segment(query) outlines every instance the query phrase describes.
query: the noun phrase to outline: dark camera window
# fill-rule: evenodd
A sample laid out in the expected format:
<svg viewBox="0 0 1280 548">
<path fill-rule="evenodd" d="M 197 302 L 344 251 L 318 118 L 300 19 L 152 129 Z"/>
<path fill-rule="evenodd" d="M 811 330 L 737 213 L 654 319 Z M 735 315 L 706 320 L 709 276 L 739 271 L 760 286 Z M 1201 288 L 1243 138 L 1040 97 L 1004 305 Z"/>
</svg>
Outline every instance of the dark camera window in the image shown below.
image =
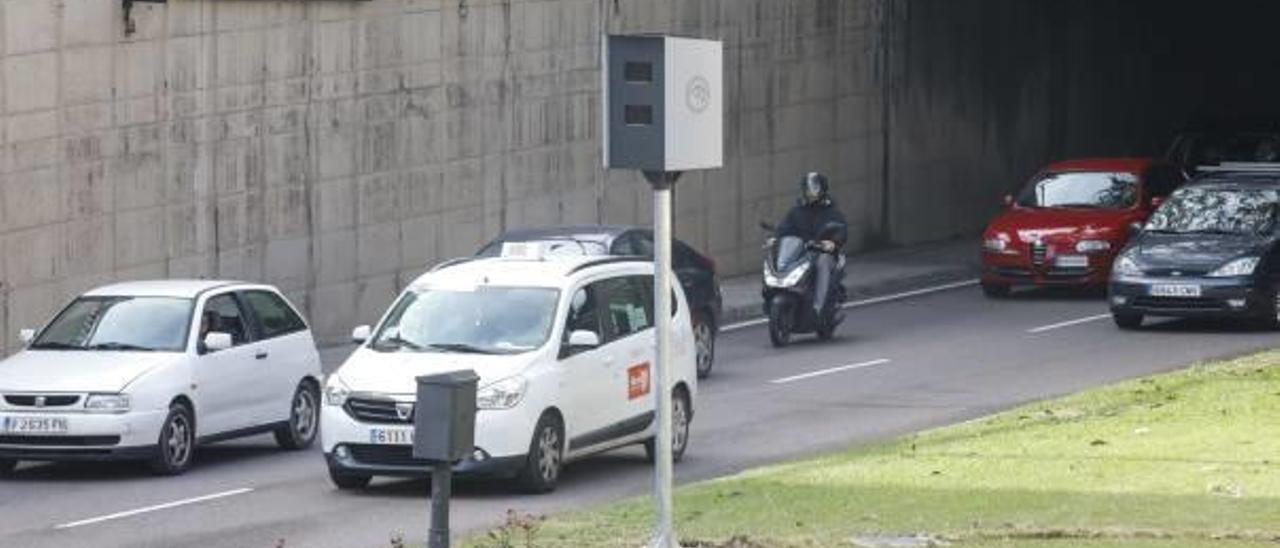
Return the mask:
<svg viewBox="0 0 1280 548">
<path fill-rule="evenodd" d="M 653 82 L 653 67 L 652 63 L 644 62 L 627 62 L 624 66 L 624 78 L 627 83 L 640 83 L 647 84 Z"/>
<path fill-rule="evenodd" d="M 626 125 L 639 125 L 648 126 L 653 124 L 653 110 L 651 105 L 626 105 L 624 112 L 624 121 Z"/>
</svg>

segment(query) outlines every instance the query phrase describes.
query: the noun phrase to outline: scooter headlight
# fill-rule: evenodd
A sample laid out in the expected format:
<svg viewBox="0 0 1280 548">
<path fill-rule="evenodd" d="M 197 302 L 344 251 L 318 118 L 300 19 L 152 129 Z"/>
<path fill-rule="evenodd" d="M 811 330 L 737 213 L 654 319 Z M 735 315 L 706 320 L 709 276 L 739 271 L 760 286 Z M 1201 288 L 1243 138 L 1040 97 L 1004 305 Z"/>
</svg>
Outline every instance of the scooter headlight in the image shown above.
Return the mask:
<svg viewBox="0 0 1280 548">
<path fill-rule="evenodd" d="M 799 265 L 788 273 L 786 275 L 782 280 L 781 285 L 786 287 L 793 286 L 799 283 L 807 273 L 812 263 L 806 262 Z"/>
</svg>

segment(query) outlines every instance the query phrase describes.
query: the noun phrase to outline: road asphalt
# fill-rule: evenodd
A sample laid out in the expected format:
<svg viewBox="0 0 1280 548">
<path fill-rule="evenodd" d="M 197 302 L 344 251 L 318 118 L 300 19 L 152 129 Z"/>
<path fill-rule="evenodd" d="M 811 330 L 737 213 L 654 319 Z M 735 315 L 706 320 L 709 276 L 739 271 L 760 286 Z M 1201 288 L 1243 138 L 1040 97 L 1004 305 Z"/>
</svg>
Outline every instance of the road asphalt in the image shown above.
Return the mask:
<svg viewBox="0 0 1280 548">
<path fill-rule="evenodd" d="M 702 383 L 687 459 L 676 467 L 679 482 L 729 475 L 753 466 L 824 452 L 977 417 L 1005 408 L 1127 378 L 1178 368 L 1195 361 L 1238 354 L 1275 345 L 1276 333 L 1247 326 L 1185 321 L 1160 321 L 1139 332 L 1122 332 L 1112 325 L 1102 298 L 1065 292 L 1032 292 L 1004 300 L 986 300 L 972 281 L 951 281 L 913 288 L 907 295 L 883 295 L 854 303 L 836 339 L 826 343 L 804 340 L 787 349 L 771 349 L 764 327 L 748 322 L 722 334 L 714 376 Z M 0 547 L 57 547 L 272 548 L 283 538 L 287 547 L 358 548 L 385 546 L 394 533 L 409 539 L 425 539 L 429 498 L 424 481 L 378 480 L 365 492 L 339 492 L 329 484 L 320 451 L 281 452 L 267 436 L 203 447 L 195 468 L 180 478 L 154 478 L 139 466 L 127 464 L 28 465 L 0 484 Z M 455 489 L 454 530 L 477 530 L 501 520 L 508 508 L 537 514 L 565 511 L 647 492 L 652 470 L 636 447 L 574 463 L 566 470 L 560 490 L 547 496 L 520 495 L 498 482 L 465 482 Z M 342 355 L 328 352 L 331 366 Z"/>
</svg>

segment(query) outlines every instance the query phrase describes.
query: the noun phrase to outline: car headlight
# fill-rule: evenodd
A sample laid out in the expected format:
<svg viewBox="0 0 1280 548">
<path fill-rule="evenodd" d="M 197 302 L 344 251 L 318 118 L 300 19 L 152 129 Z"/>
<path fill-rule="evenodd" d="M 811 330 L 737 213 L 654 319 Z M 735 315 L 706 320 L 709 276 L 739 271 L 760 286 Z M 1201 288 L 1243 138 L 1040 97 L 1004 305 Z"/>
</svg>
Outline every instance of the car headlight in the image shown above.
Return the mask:
<svg viewBox="0 0 1280 548">
<path fill-rule="evenodd" d="M 98 412 L 117 413 L 121 413 L 129 411 L 131 407 L 131 400 L 129 395 L 125 394 L 90 394 L 85 402 L 85 409 Z"/>
<path fill-rule="evenodd" d="M 1259 262 L 1259 257 L 1244 257 L 1230 261 L 1208 274 L 1211 277 L 1225 277 L 1246 276 L 1252 274 L 1256 268 Z"/>
<path fill-rule="evenodd" d="M 521 402 L 527 390 L 528 382 L 524 377 L 519 375 L 489 384 L 479 389 L 477 393 L 477 408 L 482 409 L 511 409 Z"/>
<path fill-rule="evenodd" d="M 1104 240 L 1080 240 L 1075 247 L 1077 253 L 1092 253 L 1106 251 L 1111 248 L 1111 242 Z"/>
<path fill-rule="evenodd" d="M 351 392 L 349 388 L 345 385 L 337 375 L 333 375 L 329 380 L 325 388 L 325 404 L 332 406 L 340 406 L 344 405 Z"/>
<path fill-rule="evenodd" d="M 1132 258 L 1127 255 L 1122 255 L 1116 259 L 1113 265 L 1113 275 L 1124 276 L 1138 276 L 1143 274 L 1142 270 Z"/>
<path fill-rule="evenodd" d="M 983 242 L 983 249 L 988 252 L 1001 253 L 1005 252 L 1009 247 L 1009 240 L 1006 235 L 1001 234 L 996 237 L 984 239 Z"/>
</svg>

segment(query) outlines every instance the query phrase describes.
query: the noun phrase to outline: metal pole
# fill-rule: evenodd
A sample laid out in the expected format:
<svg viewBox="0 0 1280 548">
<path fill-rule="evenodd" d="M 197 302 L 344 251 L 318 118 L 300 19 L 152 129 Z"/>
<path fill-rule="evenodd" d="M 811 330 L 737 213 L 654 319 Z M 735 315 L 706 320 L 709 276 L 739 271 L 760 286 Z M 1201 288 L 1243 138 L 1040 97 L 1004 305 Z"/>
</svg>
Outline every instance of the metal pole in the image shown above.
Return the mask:
<svg viewBox="0 0 1280 548">
<path fill-rule="evenodd" d="M 672 225 L 671 219 L 672 188 L 676 174 L 663 174 L 659 177 L 650 178 L 654 188 L 654 242 L 655 281 L 654 286 L 656 346 L 656 363 L 653 372 L 657 411 L 658 431 L 655 443 L 655 477 L 656 529 L 650 546 L 654 548 L 679 548 L 673 524 L 673 483 L 671 393 L 669 386 L 672 323 L 671 304 L 672 287 L 671 272 Z"/>
<path fill-rule="evenodd" d="M 431 482 L 432 503 L 431 520 L 427 548 L 449 548 L 450 544 L 449 519 L 452 484 L 452 466 L 448 463 L 435 463 L 432 467 Z"/>
</svg>

